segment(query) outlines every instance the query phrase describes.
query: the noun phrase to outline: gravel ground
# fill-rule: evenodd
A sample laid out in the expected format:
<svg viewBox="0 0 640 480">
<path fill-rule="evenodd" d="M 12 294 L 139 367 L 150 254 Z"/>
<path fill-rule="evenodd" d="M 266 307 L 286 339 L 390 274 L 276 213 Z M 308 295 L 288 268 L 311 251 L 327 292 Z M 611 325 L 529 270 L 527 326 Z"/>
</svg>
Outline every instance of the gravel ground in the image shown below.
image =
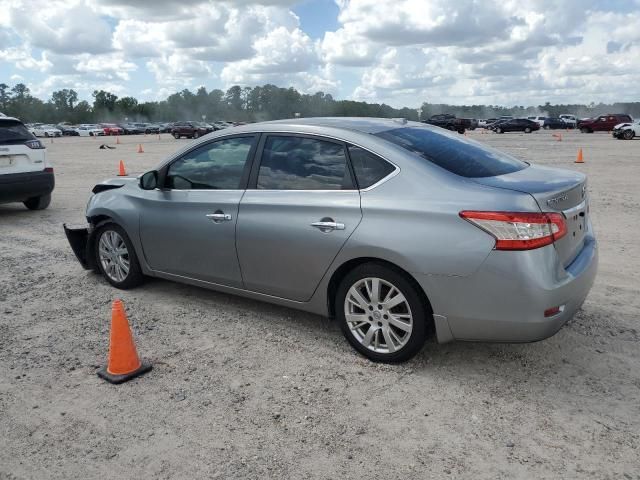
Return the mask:
<svg viewBox="0 0 640 480">
<path fill-rule="evenodd" d="M 118 160 L 123 159 L 131 172 L 142 173 L 184 143 L 166 136 L 124 137 L 115 150 L 98 150 L 100 143 L 115 144 L 115 139 L 64 138 L 46 146 L 56 169 L 57 187 L 49 210 L 33 213 L 16 204 L 0 206 L 0 479 L 83 478 L 364 478 L 555 478 L 640 479 L 640 257 L 638 215 L 640 208 L 640 141 L 616 141 L 605 134 L 564 133 L 560 143 L 548 133 L 495 135 L 473 132 L 469 135 L 530 161 L 584 171 L 589 175 L 592 217 L 600 244 L 600 275 L 581 311 L 554 338 L 526 345 L 458 343 L 438 345 L 431 340 L 414 360 L 399 366 L 372 364 L 355 353 L 342 337 L 335 322 L 309 314 L 166 281 L 152 280 L 132 291 L 117 292 L 97 275 L 82 270 L 69 248 L 61 226 L 62 222 L 80 223 L 92 185 L 116 174 Z M 111 301 L 117 296 L 123 297 L 141 354 L 155 363 L 153 372 L 121 386 L 108 385 L 94 374 L 106 359 Z M 573 164 L 579 146 L 584 148 L 585 165 Z M 135 153 L 141 141 L 146 153 Z"/>
</svg>

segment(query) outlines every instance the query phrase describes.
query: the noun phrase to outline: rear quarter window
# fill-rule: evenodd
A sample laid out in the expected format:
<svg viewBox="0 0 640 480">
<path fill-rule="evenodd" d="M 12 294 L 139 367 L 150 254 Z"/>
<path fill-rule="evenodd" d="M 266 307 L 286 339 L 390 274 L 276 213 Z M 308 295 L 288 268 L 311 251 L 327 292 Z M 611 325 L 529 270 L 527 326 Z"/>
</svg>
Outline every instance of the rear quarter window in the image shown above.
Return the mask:
<svg viewBox="0 0 640 480">
<path fill-rule="evenodd" d="M 515 172 L 527 168 L 527 164 L 511 156 L 492 148 L 465 140 L 456 138 L 447 132 L 440 132 L 425 128 L 415 127 L 406 127 L 397 129 L 380 132 L 375 135 L 402 147 L 418 155 L 424 159 L 448 171 L 463 177 L 474 178 L 497 176 Z"/>
</svg>

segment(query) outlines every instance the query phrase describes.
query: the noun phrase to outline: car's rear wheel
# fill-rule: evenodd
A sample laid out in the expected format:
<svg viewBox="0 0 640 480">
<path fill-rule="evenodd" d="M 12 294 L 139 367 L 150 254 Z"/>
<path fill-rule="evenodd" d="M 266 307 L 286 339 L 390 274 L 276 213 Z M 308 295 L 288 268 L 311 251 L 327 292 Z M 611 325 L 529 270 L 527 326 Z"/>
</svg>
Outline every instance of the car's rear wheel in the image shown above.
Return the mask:
<svg viewBox="0 0 640 480">
<path fill-rule="evenodd" d="M 26 207 L 31 210 L 41 210 L 45 209 L 50 205 L 51 199 L 51 194 L 47 194 L 38 197 L 34 197 L 30 198 L 23 202 Z"/>
<path fill-rule="evenodd" d="M 180 134 L 176 132 L 177 133 L 173 133 L 174 138 L 176 139 L 180 139 Z"/>
<path fill-rule="evenodd" d="M 496 128 L 496 133 L 500 133 L 498 134 L 504 133 L 502 128 Z"/>
<path fill-rule="evenodd" d="M 195 133 L 194 131 L 193 138 L 196 139 L 200 137 L 200 133 L 196 131 Z"/>
<path fill-rule="evenodd" d="M 531 131 L 532 131 L 530 127 L 526 127 L 524 130 L 525 133 L 531 133 Z"/>
<path fill-rule="evenodd" d="M 108 223 L 101 226 L 96 233 L 94 245 L 96 262 L 100 271 L 109 283 L 117 288 L 124 289 L 132 288 L 142 283 L 144 277 L 132 243 L 123 228 L 116 224 L 112 223 Z"/>
<path fill-rule="evenodd" d="M 347 274 L 338 287 L 334 301 L 336 314 L 345 337 L 356 350 L 371 360 L 392 363 L 406 361 L 418 353 L 423 346 L 427 335 L 427 320 L 428 308 L 424 304 L 417 287 L 403 274 L 387 266 L 376 263 L 367 263 L 357 267 Z"/>
<path fill-rule="evenodd" d="M 587 128 L 583 127 L 580 129 L 581 133 L 591 133 L 591 130 Z"/>
<path fill-rule="evenodd" d="M 626 140 L 631 140 L 634 138 L 635 134 L 636 133 L 632 130 L 627 130 L 623 132 L 623 138 Z"/>
<path fill-rule="evenodd" d="M 551 127 L 548 125 L 546 125 L 542 127 L 546 130 L 549 130 Z"/>
</svg>

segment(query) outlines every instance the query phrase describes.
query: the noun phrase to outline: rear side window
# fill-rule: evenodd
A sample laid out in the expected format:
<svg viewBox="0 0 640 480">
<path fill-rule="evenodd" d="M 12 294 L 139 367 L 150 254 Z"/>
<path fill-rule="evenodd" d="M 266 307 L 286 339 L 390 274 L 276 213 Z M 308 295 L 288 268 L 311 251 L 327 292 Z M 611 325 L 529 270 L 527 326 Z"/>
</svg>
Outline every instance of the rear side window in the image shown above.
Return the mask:
<svg viewBox="0 0 640 480">
<path fill-rule="evenodd" d="M 502 175 L 518 171 L 526 168 L 527 164 L 511 156 L 489 147 L 457 138 L 446 132 L 439 132 L 426 128 L 407 127 L 381 132 L 374 135 L 396 144 L 453 173 L 468 178 L 476 178 Z"/>
<path fill-rule="evenodd" d="M 187 153 L 170 165 L 167 173 L 166 184 L 168 188 L 180 190 L 213 189 L 239 189 L 240 185 L 250 151 L 254 141 L 254 136 L 248 136 L 221 140 L 204 145 Z"/>
<path fill-rule="evenodd" d="M 34 139 L 35 138 L 21 122 L 13 120 L 2 120 L 0 123 L 0 144 L 21 144 L 25 141 Z"/>
<path fill-rule="evenodd" d="M 385 160 L 359 147 L 353 146 L 348 146 L 349 154 L 359 188 L 363 189 L 367 188 L 376 183 L 394 171 L 395 167 Z"/>
<path fill-rule="evenodd" d="M 329 190 L 352 189 L 353 185 L 347 163 L 343 145 L 328 141 L 311 138 L 287 136 L 269 136 L 266 141 L 258 174 L 257 189 L 286 190 Z"/>
</svg>

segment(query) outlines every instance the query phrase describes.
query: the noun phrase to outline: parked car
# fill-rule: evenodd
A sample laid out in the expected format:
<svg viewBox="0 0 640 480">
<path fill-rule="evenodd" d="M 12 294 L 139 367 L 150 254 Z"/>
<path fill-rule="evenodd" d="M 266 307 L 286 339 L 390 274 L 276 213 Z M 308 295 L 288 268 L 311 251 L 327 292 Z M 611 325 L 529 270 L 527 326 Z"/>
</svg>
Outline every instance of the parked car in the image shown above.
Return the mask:
<svg viewBox="0 0 640 480">
<path fill-rule="evenodd" d="M 542 127 L 547 130 L 552 129 L 565 129 L 567 128 L 567 124 L 560 118 L 554 117 L 547 117 L 544 121 Z"/>
<path fill-rule="evenodd" d="M 104 129 L 98 125 L 90 124 L 84 124 L 75 128 L 75 129 L 79 136 L 83 137 L 88 136 L 105 136 Z"/>
<path fill-rule="evenodd" d="M 41 124 L 31 124 L 29 130 L 34 136 L 39 137 L 62 137 L 62 131 L 51 125 Z"/>
<path fill-rule="evenodd" d="M 155 124 L 145 123 L 134 123 L 135 126 L 139 128 L 146 134 L 159 134 L 160 132 L 160 128 L 159 126 Z"/>
<path fill-rule="evenodd" d="M 51 195 L 55 184 L 53 167 L 48 163 L 45 146 L 30 132 L 20 120 L 12 117 L 0 116 L 0 203 L 22 202 L 29 210 L 40 210 L 48 207 L 51 200 Z"/>
<path fill-rule="evenodd" d="M 124 134 L 124 129 L 117 125 L 118 124 L 108 123 L 103 123 L 99 125 L 103 129 L 104 135 L 110 136 L 113 135 L 120 135 Z"/>
<path fill-rule="evenodd" d="M 640 120 L 636 120 L 632 122 L 621 123 L 615 126 L 612 131 L 612 137 L 619 139 L 630 140 L 636 137 L 640 137 Z"/>
<path fill-rule="evenodd" d="M 171 130 L 173 126 L 173 123 L 162 123 L 158 124 L 160 128 L 160 133 L 171 133 Z"/>
<path fill-rule="evenodd" d="M 454 115 L 448 114 L 437 114 L 433 115 L 423 122 L 425 123 L 433 125 L 460 133 L 464 133 L 466 129 L 470 128 L 470 121 L 467 119 L 456 118 Z"/>
<path fill-rule="evenodd" d="M 490 118 L 484 121 L 484 128 L 488 128 L 493 124 L 499 120 L 496 118 Z"/>
<path fill-rule="evenodd" d="M 541 127 L 545 126 L 544 125 L 545 121 L 547 118 L 546 116 L 530 116 L 526 118 L 530 120 L 531 120 L 537 123 Z"/>
<path fill-rule="evenodd" d="M 227 122 L 221 121 L 217 121 L 212 123 L 216 130 L 220 130 L 233 126 L 233 125 Z"/>
<path fill-rule="evenodd" d="M 632 122 L 632 118 L 626 114 L 607 114 L 605 115 L 601 115 L 597 117 L 585 120 L 581 120 L 578 124 L 578 127 L 582 133 L 592 133 L 598 131 L 610 131 L 617 125 L 621 123 L 628 123 Z"/>
<path fill-rule="evenodd" d="M 144 130 L 131 123 L 123 123 L 118 125 L 123 131 L 124 134 L 127 135 L 143 134 Z"/>
<path fill-rule="evenodd" d="M 174 123 L 170 133 L 177 139 L 182 137 L 193 138 L 197 139 L 198 138 L 209 133 L 207 128 L 201 126 L 196 122 L 192 122 L 178 122 Z"/>
<path fill-rule="evenodd" d="M 597 247 L 590 219 L 585 175 L 579 172 L 531 165 L 482 144 L 432 126 L 404 120 L 361 118 L 307 118 L 254 124 L 222 130 L 190 144 L 141 177 L 118 177 L 95 186 L 86 210 L 88 227 L 64 229 L 76 256 L 85 268 L 98 270 L 115 288 L 133 288 L 149 276 L 188 283 L 338 318 L 339 325 L 354 348 L 374 361 L 405 361 L 419 351 L 432 330 L 440 343 L 455 340 L 522 342 L 539 340 L 554 334 L 579 309 L 595 278 L 597 266 Z"/>
<path fill-rule="evenodd" d="M 61 131 L 63 137 L 64 136 L 78 136 L 78 131 L 77 133 L 76 128 L 70 125 L 66 124 L 59 124 L 55 126 L 57 129 Z"/>
<path fill-rule="evenodd" d="M 575 115 L 567 114 L 562 114 L 558 117 L 561 118 L 565 123 L 567 128 L 576 128 L 578 120 L 577 119 Z"/>
<path fill-rule="evenodd" d="M 489 127 L 497 133 L 514 132 L 520 132 L 529 133 L 536 131 L 540 129 L 540 125 L 536 122 L 528 119 L 510 119 L 496 122 Z"/>
</svg>

